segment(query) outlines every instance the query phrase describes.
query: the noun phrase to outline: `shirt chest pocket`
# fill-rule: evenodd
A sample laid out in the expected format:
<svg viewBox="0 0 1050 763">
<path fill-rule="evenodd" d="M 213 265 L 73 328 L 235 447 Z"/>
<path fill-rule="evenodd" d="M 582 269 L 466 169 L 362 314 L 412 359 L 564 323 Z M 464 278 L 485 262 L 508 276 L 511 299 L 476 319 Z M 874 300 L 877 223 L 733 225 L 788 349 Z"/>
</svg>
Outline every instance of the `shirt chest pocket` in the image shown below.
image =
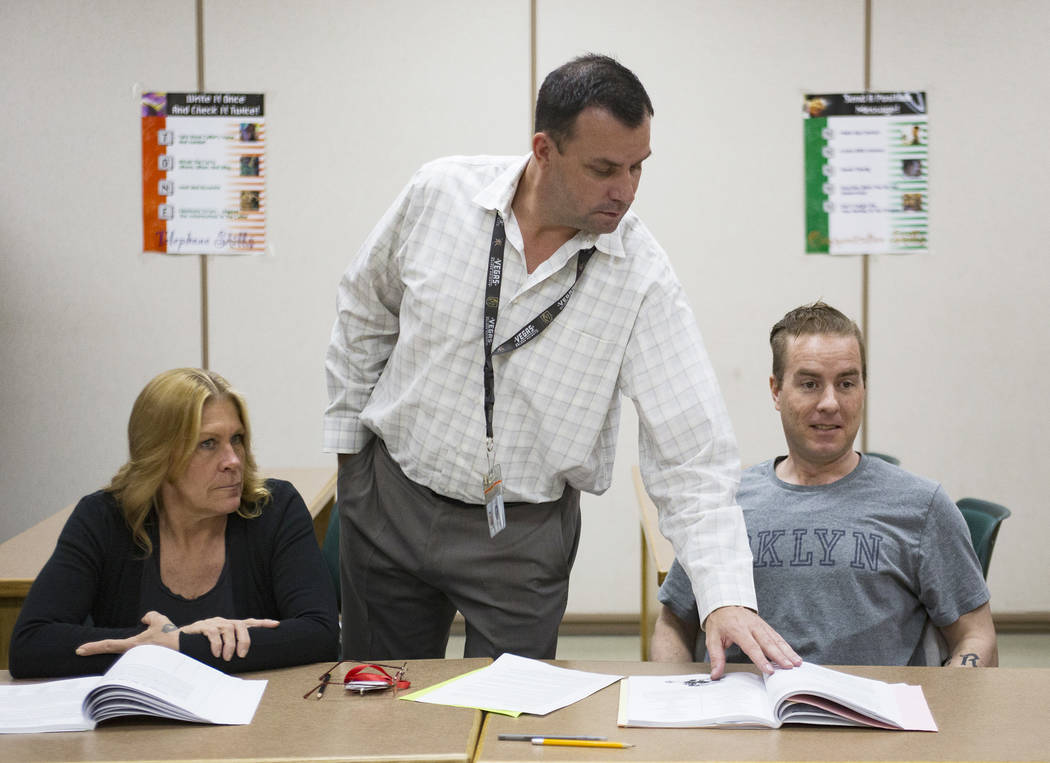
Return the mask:
<svg viewBox="0 0 1050 763">
<path fill-rule="evenodd" d="M 497 400 L 510 398 L 518 401 L 525 407 L 518 413 L 586 431 L 596 432 L 601 428 L 614 396 L 624 350 L 622 344 L 560 322 L 565 316 L 560 316 L 537 338 L 506 356 L 502 371 L 497 367 L 497 385 L 506 397 L 497 394 Z"/>
</svg>

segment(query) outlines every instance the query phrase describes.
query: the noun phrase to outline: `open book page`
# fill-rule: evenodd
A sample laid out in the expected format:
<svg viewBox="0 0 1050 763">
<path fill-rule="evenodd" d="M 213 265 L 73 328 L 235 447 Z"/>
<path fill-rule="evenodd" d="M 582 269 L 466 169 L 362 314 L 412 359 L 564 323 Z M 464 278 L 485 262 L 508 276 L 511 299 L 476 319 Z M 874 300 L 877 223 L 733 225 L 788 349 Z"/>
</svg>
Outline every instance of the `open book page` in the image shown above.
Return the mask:
<svg viewBox="0 0 1050 763">
<path fill-rule="evenodd" d="M 266 685 L 266 680 L 246 680 L 230 676 L 171 649 L 152 645 L 142 645 L 129 650 L 107 672 L 98 687 L 89 694 L 85 705 L 96 720 L 136 713 L 218 724 L 248 724 L 254 715 Z"/>
<path fill-rule="evenodd" d="M 667 676 L 630 676 L 621 683 L 621 702 L 618 726 L 691 727 L 729 724 L 734 725 L 778 726 L 760 676 L 751 673 L 733 672 L 716 681 L 711 681 L 708 674 L 698 674 Z"/>
<path fill-rule="evenodd" d="M 84 715 L 82 705 L 86 694 L 100 682 L 101 676 L 90 676 L 29 684 L 0 685 L 0 733 L 21 733 L 89 730 L 95 728 L 95 722 Z"/>
<path fill-rule="evenodd" d="M 844 721 L 850 725 L 860 723 L 887 728 L 918 730 L 937 730 L 922 693 L 921 687 L 887 683 L 855 676 L 810 663 L 803 663 L 801 667 L 776 671 L 765 679 L 767 692 L 777 717 L 781 722 L 839 724 Z M 821 713 L 822 709 L 834 716 Z"/>
<path fill-rule="evenodd" d="M 540 661 L 504 653 L 491 665 L 434 687 L 401 697 L 406 700 L 484 709 L 489 711 L 512 715 L 523 713 L 544 715 L 580 700 L 618 680 L 621 676 L 585 672 L 556 667 Z"/>
<path fill-rule="evenodd" d="M 800 723 L 818 725 L 852 726 L 865 725 L 892 730 L 899 729 L 895 725 L 878 720 L 834 702 L 814 695 L 796 694 L 781 706 L 779 719 L 781 723 Z"/>
<path fill-rule="evenodd" d="M 776 728 L 785 723 L 855 726 L 864 725 L 887 729 L 937 731 L 920 686 L 893 684 L 854 676 L 808 663 L 797 668 L 777 671 L 770 677 L 748 672 L 733 672 L 712 683 L 707 674 L 669 676 L 630 676 L 621 683 L 618 725 L 647 727 L 758 726 Z"/>
</svg>

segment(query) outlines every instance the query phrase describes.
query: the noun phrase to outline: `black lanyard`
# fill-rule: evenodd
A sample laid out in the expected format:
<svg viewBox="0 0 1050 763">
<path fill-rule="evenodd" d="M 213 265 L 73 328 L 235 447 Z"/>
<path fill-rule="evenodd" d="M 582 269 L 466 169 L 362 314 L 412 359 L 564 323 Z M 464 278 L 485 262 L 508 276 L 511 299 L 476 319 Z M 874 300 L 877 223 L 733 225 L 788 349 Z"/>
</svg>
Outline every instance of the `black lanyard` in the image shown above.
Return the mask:
<svg viewBox="0 0 1050 763">
<path fill-rule="evenodd" d="M 579 250 L 576 279 L 562 297 L 534 318 L 512 337 L 493 349 L 494 335 L 498 311 L 504 258 L 505 236 L 504 224 L 501 214 L 497 211 L 492 235 L 485 300 L 483 337 L 485 350 L 484 370 L 486 435 L 491 444 L 493 436 L 494 380 L 492 357 L 511 352 L 537 337 L 557 316 L 566 306 L 586 266 L 595 250 L 595 246 Z"/>
</svg>

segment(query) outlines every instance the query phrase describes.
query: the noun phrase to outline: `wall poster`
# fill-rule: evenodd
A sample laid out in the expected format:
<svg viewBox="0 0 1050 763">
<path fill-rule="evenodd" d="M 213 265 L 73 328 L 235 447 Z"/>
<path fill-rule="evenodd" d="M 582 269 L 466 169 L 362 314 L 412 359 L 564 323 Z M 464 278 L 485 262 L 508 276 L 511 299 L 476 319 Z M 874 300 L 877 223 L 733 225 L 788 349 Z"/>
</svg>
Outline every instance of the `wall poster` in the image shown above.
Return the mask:
<svg viewBox="0 0 1050 763">
<path fill-rule="evenodd" d="M 871 92 L 804 95 L 805 253 L 846 254 L 916 253 L 928 251 L 928 229 L 929 185 L 927 104 L 925 92 Z"/>
<path fill-rule="evenodd" d="M 226 93 L 183 93 L 153 91 L 142 93 L 141 119 L 143 178 L 143 251 L 175 254 L 264 254 L 266 242 L 266 179 L 264 98 L 262 94 Z"/>
</svg>

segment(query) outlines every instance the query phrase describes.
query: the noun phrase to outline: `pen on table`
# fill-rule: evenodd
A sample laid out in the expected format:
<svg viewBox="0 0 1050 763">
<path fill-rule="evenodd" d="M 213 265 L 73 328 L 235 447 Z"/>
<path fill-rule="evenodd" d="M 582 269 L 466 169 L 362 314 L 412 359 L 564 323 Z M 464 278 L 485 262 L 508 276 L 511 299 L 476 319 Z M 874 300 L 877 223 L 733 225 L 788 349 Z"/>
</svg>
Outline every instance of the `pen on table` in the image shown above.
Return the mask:
<svg viewBox="0 0 1050 763">
<path fill-rule="evenodd" d="M 545 734 L 499 734 L 498 739 L 504 741 L 523 741 L 530 742 L 536 739 L 554 739 L 584 741 L 605 741 L 608 737 L 600 736 L 579 736 L 567 735 Z"/>
<path fill-rule="evenodd" d="M 614 748 L 623 749 L 632 747 L 635 745 L 625 743 L 605 741 L 560 739 L 554 738 L 543 738 L 537 737 L 532 740 L 532 744 L 539 745 L 581 747 L 606 748 Z"/>
</svg>

